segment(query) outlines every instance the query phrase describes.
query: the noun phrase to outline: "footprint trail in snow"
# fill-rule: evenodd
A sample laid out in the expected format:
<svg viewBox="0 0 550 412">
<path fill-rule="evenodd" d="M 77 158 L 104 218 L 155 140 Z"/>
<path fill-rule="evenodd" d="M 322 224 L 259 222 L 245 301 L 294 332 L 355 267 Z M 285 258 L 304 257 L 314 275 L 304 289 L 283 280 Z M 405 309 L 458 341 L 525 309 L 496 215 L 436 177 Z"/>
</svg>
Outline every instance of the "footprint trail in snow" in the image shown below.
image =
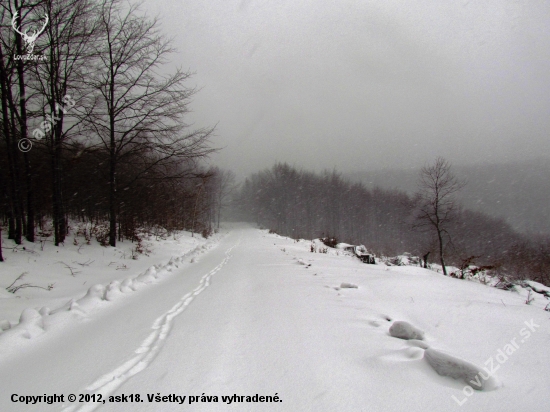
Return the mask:
<svg viewBox="0 0 550 412">
<path fill-rule="evenodd" d="M 216 273 L 229 261 L 232 256 L 231 252 L 240 242 L 240 241 L 225 252 L 225 258 L 213 269 L 202 277 L 198 285 L 193 291 L 186 294 L 168 311 L 155 320 L 151 328 L 153 330 L 147 338 L 142 342 L 140 346 L 135 352 L 135 356 L 124 363 L 112 371 L 102 376 L 90 385 L 86 387 L 82 393 L 87 394 L 101 394 L 104 400 L 125 382 L 133 376 L 142 371 L 151 363 L 162 348 L 166 339 L 170 332 L 175 317 L 182 313 L 192 300 L 209 286 L 211 277 Z M 70 405 L 61 410 L 64 412 L 84 412 L 93 411 L 103 403 L 87 403 L 80 405 Z"/>
</svg>

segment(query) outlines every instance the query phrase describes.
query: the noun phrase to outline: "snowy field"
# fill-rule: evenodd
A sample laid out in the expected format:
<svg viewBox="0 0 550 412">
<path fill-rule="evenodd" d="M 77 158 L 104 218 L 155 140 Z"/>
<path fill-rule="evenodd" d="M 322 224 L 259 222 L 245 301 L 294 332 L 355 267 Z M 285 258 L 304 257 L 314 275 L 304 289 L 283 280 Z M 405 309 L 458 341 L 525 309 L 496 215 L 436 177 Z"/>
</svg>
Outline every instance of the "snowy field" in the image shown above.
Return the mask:
<svg viewBox="0 0 550 412">
<path fill-rule="evenodd" d="M 4 250 L 7 262 L 0 264 L 0 319 L 3 330 L 0 334 L 0 411 L 13 411 L 299 411 L 546 411 L 550 410 L 548 379 L 550 375 L 550 314 L 544 310 L 544 297 L 526 306 L 524 294 L 497 289 L 474 282 L 449 278 L 419 267 L 370 265 L 338 252 L 310 253 L 311 241 L 296 241 L 245 226 L 236 226 L 207 240 L 187 234 L 162 240 L 150 239 L 150 254 L 132 260 L 128 241 L 116 249 L 94 245 L 39 248 L 33 252 Z M 53 289 L 23 288 L 12 294 L 4 290 L 22 272 L 29 272 L 22 280 L 42 287 L 55 282 Z M 25 396 L 63 395 L 63 402 L 25 404 Z M 68 395 L 76 394 L 77 402 L 69 402 Z"/>
</svg>

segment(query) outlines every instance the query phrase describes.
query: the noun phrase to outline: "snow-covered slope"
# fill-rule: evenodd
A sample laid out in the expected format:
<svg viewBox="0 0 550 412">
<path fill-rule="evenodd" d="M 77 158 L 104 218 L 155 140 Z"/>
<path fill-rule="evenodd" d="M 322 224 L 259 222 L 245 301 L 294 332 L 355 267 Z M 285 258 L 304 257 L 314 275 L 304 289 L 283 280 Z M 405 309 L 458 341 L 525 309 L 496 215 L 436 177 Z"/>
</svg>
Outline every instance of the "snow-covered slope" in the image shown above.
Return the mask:
<svg viewBox="0 0 550 412">
<path fill-rule="evenodd" d="M 5 262 L 0 263 L 0 321 L 8 321 L 13 324 L 18 322 L 21 312 L 28 307 L 39 307 L 46 306 L 52 309 L 64 304 L 72 298 L 78 298 L 84 295 L 89 288 L 95 284 L 107 284 L 114 280 L 122 281 L 129 277 L 133 277 L 145 271 L 151 266 L 166 264 L 173 257 L 177 257 L 201 247 L 204 243 L 212 243 L 213 239 L 207 241 L 199 235 L 192 237 L 190 232 L 179 232 L 164 237 L 146 236 L 142 244 L 144 253 L 136 253 L 136 244 L 127 240 L 118 243 L 116 248 L 102 246 L 93 238 L 88 244 L 82 236 L 68 236 L 65 244 L 58 247 L 53 246 L 51 239 L 41 242 L 32 243 L 24 241 L 22 245 L 16 246 L 6 238 L 6 232 L 3 232 L 3 251 Z M 8 293 L 5 288 L 13 283 L 13 289 L 26 284 L 30 286 L 21 288 L 14 293 Z M 47 291 L 48 285 L 52 285 L 51 290 Z"/>
<path fill-rule="evenodd" d="M 547 411 L 550 399 L 546 383 L 550 370 L 550 332 L 548 312 L 526 304 L 524 296 L 471 282 L 449 278 L 422 268 L 364 264 L 350 256 L 310 252 L 310 242 L 298 242 L 249 227 L 237 227 L 199 258 L 186 257 L 155 271 L 165 271 L 145 286 L 114 301 L 101 300 L 105 293 L 94 296 L 98 309 L 60 329 L 44 334 L 0 361 L 0 409 L 12 411 L 86 410 L 123 411 L 181 410 L 206 411 L 456 411 Z M 64 403 L 26 405 L 10 401 L 11 395 L 39 395 L 64 394 Z M 394 337 L 389 332 L 395 321 L 406 321 L 416 332 L 412 341 Z M 100 396 L 107 402 L 70 403 L 68 394 Z M 116 403 L 109 401 L 109 396 L 140 395 L 140 401 Z M 246 395 L 276 397 L 280 402 L 246 402 Z M 149 401 L 147 395 L 167 396 L 164 402 Z M 187 396 L 180 406 L 171 395 Z"/>
<path fill-rule="evenodd" d="M 176 266 L 203 253 L 217 243 L 219 234 L 208 240 L 199 236 L 195 237 L 187 232 L 180 232 L 166 237 L 146 236 L 142 243 L 142 253 L 135 253 L 135 242 L 120 242 L 117 248 L 101 247 L 96 241 L 86 243 L 82 237 L 74 237 L 75 241 L 57 248 L 49 244 L 25 242 L 21 245 L 7 249 L 5 260 L 0 266 L 0 344 L 2 348 L 0 359 L 11 356 L 11 352 L 41 340 L 40 336 L 47 332 L 62 329 L 72 321 L 77 322 L 112 302 L 149 284 L 172 270 Z"/>
</svg>

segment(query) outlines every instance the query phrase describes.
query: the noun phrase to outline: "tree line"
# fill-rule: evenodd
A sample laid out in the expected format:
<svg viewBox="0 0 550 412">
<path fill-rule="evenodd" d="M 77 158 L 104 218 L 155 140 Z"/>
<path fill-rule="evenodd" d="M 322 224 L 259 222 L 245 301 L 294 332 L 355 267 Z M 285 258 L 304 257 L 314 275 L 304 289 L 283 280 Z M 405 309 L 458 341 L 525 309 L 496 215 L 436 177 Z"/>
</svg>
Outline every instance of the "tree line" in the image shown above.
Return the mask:
<svg viewBox="0 0 550 412">
<path fill-rule="evenodd" d="M 192 128 L 185 121 L 191 99 L 197 89 L 187 86 L 192 73 L 170 65 L 170 56 L 175 51 L 169 39 L 160 31 L 157 19 L 145 15 L 137 4 L 120 0 L 11 0 L 0 3 L 0 89 L 0 217 L 10 239 L 20 245 L 23 238 L 34 243 L 37 234 L 51 238 L 56 246 L 65 242 L 70 218 L 93 222 L 109 222 L 103 241 L 112 246 L 124 238 L 134 236 L 137 227 L 161 226 L 168 229 L 185 229 L 210 232 L 219 215 L 235 177 L 229 172 L 202 166 L 201 161 L 216 149 L 212 147 L 213 128 Z"/>
<path fill-rule="evenodd" d="M 362 184 L 349 181 L 336 171 L 317 173 L 301 170 L 282 163 L 249 176 L 243 184 L 238 197 L 239 219 L 250 221 L 284 236 L 307 239 L 326 237 L 335 238 L 342 242 L 366 245 L 369 250 L 379 255 L 393 256 L 407 252 L 424 257 L 429 251 L 433 260 L 445 263 L 441 258 L 445 255 L 448 264 L 460 267 L 466 263 L 492 267 L 500 273 L 516 278 L 530 278 L 546 284 L 550 283 L 550 239 L 543 237 L 528 237 L 515 231 L 503 220 L 461 207 L 456 194 L 464 184 L 454 178 L 446 161 L 439 159 L 421 172 L 419 189 L 414 196 L 397 190 L 368 189 Z"/>
</svg>

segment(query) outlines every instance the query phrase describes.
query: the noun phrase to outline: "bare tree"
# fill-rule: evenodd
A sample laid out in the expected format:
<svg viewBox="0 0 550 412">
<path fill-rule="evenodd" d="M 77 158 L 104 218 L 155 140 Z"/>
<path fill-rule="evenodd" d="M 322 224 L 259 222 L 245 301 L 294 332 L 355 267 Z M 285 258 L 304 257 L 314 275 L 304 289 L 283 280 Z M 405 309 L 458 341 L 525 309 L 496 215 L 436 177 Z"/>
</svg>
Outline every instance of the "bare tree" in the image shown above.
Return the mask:
<svg viewBox="0 0 550 412">
<path fill-rule="evenodd" d="M 98 26 L 105 36 L 98 45 L 96 71 L 90 82 L 97 100 L 89 118 L 89 126 L 99 138 L 99 145 L 109 156 L 109 208 L 110 222 L 109 245 L 116 246 L 117 216 L 120 209 L 119 205 L 117 168 L 126 161 L 133 164 L 133 177 L 127 179 L 126 186 L 141 177 L 146 177 L 150 170 L 164 168 L 168 172 L 175 162 L 191 162 L 214 151 L 208 145 L 208 139 L 214 129 L 208 128 L 187 132 L 183 117 L 188 111 L 188 103 L 196 90 L 183 86 L 192 74 L 177 68 L 173 74 L 160 74 L 168 61 L 167 57 L 174 51 L 169 40 L 159 33 L 157 20 L 140 15 L 139 5 L 124 3 L 118 0 L 102 0 Z"/>
<path fill-rule="evenodd" d="M 46 62 L 38 65 L 34 69 L 34 78 L 32 84 L 41 100 L 38 104 L 38 116 L 44 120 L 43 127 L 35 129 L 34 134 L 39 133 L 36 138 L 46 137 L 45 141 L 51 165 L 52 201 L 54 240 L 56 246 L 64 242 L 67 230 L 65 221 L 66 216 L 63 192 L 63 181 L 62 152 L 66 142 L 79 133 L 79 127 L 82 121 L 76 115 L 77 108 L 71 109 L 74 104 L 73 98 L 86 94 L 84 79 L 89 75 L 88 68 L 93 57 L 93 44 L 97 39 L 94 15 L 96 12 L 93 0 L 41 0 L 41 15 L 49 16 L 49 23 L 40 45 L 47 58 Z"/>
<path fill-rule="evenodd" d="M 445 246 L 450 240 L 450 235 L 448 231 L 449 225 L 452 220 L 457 209 L 455 194 L 464 187 L 465 183 L 455 177 L 451 170 L 451 164 L 442 157 L 438 157 L 433 164 L 421 168 L 416 196 L 417 203 L 415 228 L 427 228 L 432 230 L 436 236 L 439 250 L 440 262 L 442 266 L 443 274 L 447 276 L 445 261 Z"/>
</svg>

